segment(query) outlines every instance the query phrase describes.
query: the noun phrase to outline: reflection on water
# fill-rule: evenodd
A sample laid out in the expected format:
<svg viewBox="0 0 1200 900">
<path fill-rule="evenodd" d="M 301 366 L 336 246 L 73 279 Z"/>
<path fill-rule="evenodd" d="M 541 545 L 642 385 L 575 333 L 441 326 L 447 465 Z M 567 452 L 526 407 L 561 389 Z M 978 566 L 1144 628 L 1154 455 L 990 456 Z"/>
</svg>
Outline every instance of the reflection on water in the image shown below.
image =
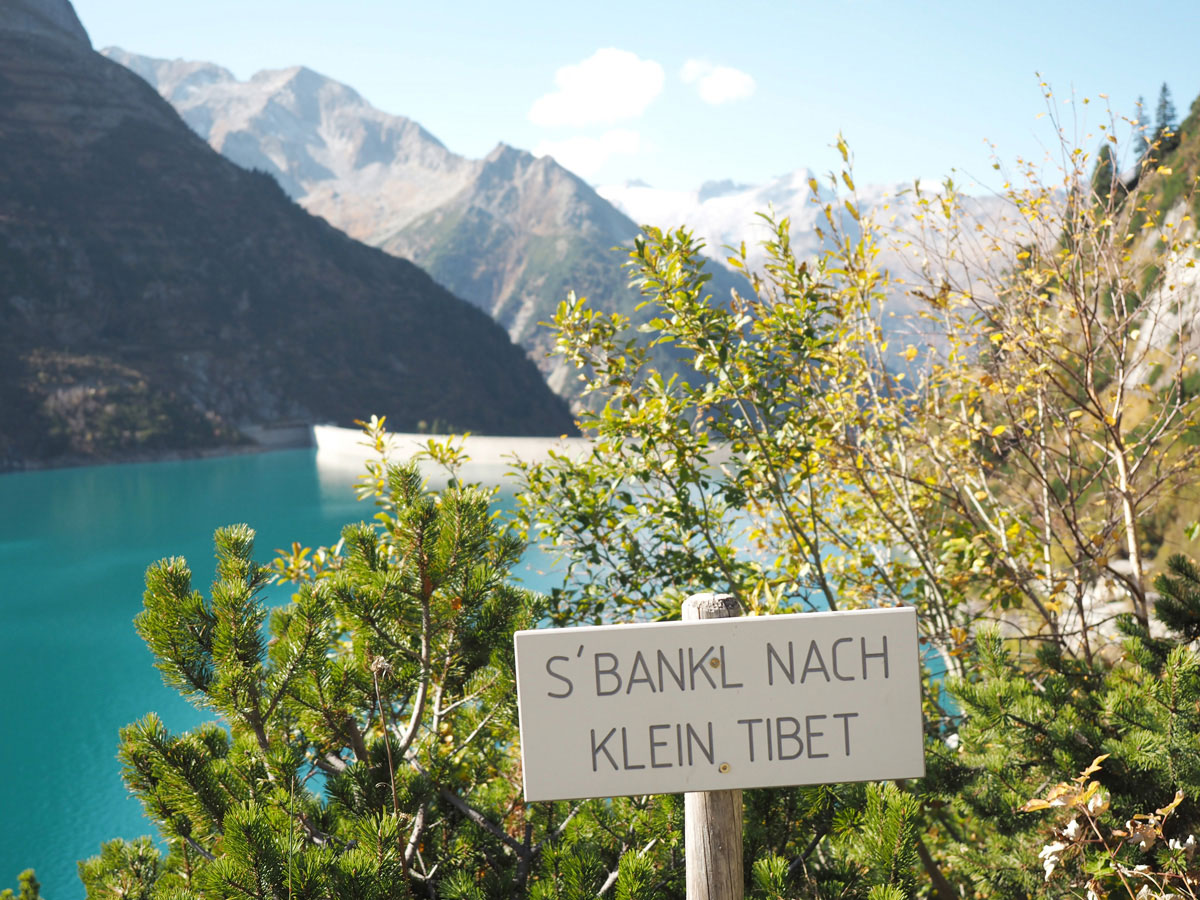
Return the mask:
<svg viewBox="0 0 1200 900">
<path fill-rule="evenodd" d="M 213 576 L 212 532 L 222 525 L 245 522 L 258 529 L 257 558 L 265 560 L 294 540 L 310 545 L 335 544 L 344 523 L 371 518 L 375 510 L 353 498 L 354 470 L 319 471 L 312 449 L 214 459 L 82 468 L 11 474 L 0 477 L 0 767 L 0 888 L 14 885 L 21 869 L 34 866 L 47 896 L 59 900 L 83 897 L 74 862 L 98 852 L 101 841 L 117 837 L 132 838 L 152 831 L 138 804 L 125 794 L 116 757 L 119 728 L 154 710 L 173 731 L 191 728 L 206 718 L 163 684 L 131 622 L 140 609 L 144 572 L 148 564 L 167 556 L 186 556 L 193 569 L 195 587 L 205 591 Z M 538 575 L 544 560 L 521 566 L 525 585 L 545 589 L 550 579 Z M 286 600 L 288 587 L 274 588 L 271 600 Z"/>
</svg>

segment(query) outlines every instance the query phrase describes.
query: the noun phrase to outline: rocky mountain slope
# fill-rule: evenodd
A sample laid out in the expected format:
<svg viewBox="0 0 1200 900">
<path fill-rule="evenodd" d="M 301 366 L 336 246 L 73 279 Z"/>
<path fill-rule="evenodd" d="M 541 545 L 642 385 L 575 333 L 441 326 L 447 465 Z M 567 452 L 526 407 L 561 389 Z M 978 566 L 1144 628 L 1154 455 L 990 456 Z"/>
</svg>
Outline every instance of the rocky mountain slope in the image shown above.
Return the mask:
<svg viewBox="0 0 1200 900">
<path fill-rule="evenodd" d="M 570 414 L 500 327 L 438 285 L 416 266 L 359 243 L 295 206 L 271 176 L 244 170 L 213 152 L 143 80 L 95 52 L 67 0 L 0 0 L 0 403 L 0 467 L 160 453 L 245 441 L 245 430 L 282 421 L 350 421 L 373 413 L 386 414 L 399 430 L 436 421 L 483 433 L 556 434 L 573 429 Z"/>
<path fill-rule="evenodd" d="M 101 53 L 137 73 L 171 103 L 190 126 L 215 149 L 240 166 L 271 173 L 291 197 L 357 239 L 377 245 L 385 235 L 449 200 L 474 180 L 482 164 L 454 155 L 413 120 L 377 111 L 354 90 L 302 66 L 258 73 L 245 82 L 238 81 L 229 71 L 212 63 L 156 59 L 109 47 Z"/>
<path fill-rule="evenodd" d="M 455 155 L 412 120 L 378 111 L 350 88 L 302 67 L 260 72 L 244 82 L 212 63 L 160 60 L 109 47 L 104 53 L 145 78 L 209 144 L 239 165 L 269 172 L 300 205 L 356 238 L 418 263 L 442 284 L 492 315 L 540 366 L 553 388 L 569 395 L 573 387 L 564 370 L 546 356 L 552 336 L 538 324 L 548 320 L 569 289 L 585 295 L 599 308 L 631 311 L 641 298 L 629 289 L 614 246 L 630 243 L 639 227 L 556 161 L 500 144 L 483 160 L 471 160 Z M 714 270 L 715 291 L 724 295 L 737 281 L 725 269 Z"/>
</svg>

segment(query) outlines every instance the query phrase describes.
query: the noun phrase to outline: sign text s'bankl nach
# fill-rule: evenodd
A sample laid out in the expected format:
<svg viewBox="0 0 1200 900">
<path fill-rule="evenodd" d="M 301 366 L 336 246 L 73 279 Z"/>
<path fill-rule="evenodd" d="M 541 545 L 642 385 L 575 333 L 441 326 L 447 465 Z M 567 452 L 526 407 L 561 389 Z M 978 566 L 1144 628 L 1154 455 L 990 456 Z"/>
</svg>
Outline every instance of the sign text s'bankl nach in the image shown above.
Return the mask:
<svg viewBox="0 0 1200 900">
<path fill-rule="evenodd" d="M 515 636 L 520 731 L 526 800 L 534 801 L 924 777 L 920 671 L 915 609 L 891 609 L 519 631 Z"/>
</svg>

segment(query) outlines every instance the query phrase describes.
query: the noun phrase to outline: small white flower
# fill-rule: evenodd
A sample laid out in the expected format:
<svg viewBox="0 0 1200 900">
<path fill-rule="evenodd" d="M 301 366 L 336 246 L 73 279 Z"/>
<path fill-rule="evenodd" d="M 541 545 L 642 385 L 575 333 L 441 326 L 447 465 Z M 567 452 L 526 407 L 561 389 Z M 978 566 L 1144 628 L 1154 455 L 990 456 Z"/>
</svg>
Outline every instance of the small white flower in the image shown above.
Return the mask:
<svg viewBox="0 0 1200 900">
<path fill-rule="evenodd" d="M 1056 856 L 1060 854 L 1062 850 L 1066 849 L 1066 844 L 1060 841 L 1058 841 L 1045 845 L 1039 853 L 1039 859 L 1044 859 L 1052 856 Z"/>
<path fill-rule="evenodd" d="M 960 739 L 959 734 L 955 733 L 947 736 L 944 742 L 947 747 L 952 750 L 957 750 L 960 745 Z"/>
<path fill-rule="evenodd" d="M 1079 835 L 1081 828 L 1078 821 L 1078 818 L 1073 818 L 1063 830 L 1063 835 L 1070 840 L 1075 840 Z"/>
<path fill-rule="evenodd" d="M 1189 860 L 1193 857 L 1196 849 L 1196 843 L 1194 834 L 1189 834 L 1186 840 L 1181 842 L 1176 838 L 1169 839 L 1168 846 L 1171 850 L 1181 851 L 1185 852 Z"/>
<path fill-rule="evenodd" d="M 1059 861 L 1059 857 L 1048 857 L 1043 863 L 1045 874 L 1045 880 L 1048 882 L 1056 866 Z"/>
<path fill-rule="evenodd" d="M 1045 870 L 1045 878 L 1047 882 L 1050 878 L 1052 873 L 1057 865 L 1060 861 L 1060 852 L 1065 849 L 1067 845 L 1062 842 L 1053 842 L 1053 843 L 1045 845 L 1039 853 L 1039 859 L 1043 859 L 1043 866 Z"/>
</svg>

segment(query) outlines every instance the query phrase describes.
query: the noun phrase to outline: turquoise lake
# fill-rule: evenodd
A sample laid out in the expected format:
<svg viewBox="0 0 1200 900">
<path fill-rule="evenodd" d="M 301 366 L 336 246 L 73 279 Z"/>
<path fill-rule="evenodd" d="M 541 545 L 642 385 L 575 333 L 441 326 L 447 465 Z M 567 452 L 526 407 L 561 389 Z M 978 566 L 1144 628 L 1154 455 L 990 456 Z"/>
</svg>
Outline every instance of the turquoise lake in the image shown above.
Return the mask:
<svg viewBox="0 0 1200 900">
<path fill-rule="evenodd" d="M 144 571 L 149 564 L 166 556 L 186 556 L 197 588 L 205 592 L 213 573 L 212 531 L 223 524 L 246 522 L 258 531 L 256 557 L 264 562 L 295 540 L 308 545 L 333 544 L 345 523 L 371 518 L 374 508 L 353 498 L 353 472 L 318 469 L 315 450 L 298 450 L 202 460 L 104 466 L 0 475 L 0 772 L 0 888 L 15 887 L 19 871 L 33 867 L 49 900 L 73 900 L 84 897 L 75 862 L 98 853 L 102 841 L 155 833 L 121 782 L 116 754 L 119 728 L 154 710 L 173 731 L 189 729 L 207 718 L 164 685 L 131 621 L 141 608 Z M 534 558 L 516 573 L 527 586 L 545 590 L 551 579 L 537 571 L 546 561 Z M 276 588 L 270 599 L 283 602 L 291 588 Z"/>
</svg>

